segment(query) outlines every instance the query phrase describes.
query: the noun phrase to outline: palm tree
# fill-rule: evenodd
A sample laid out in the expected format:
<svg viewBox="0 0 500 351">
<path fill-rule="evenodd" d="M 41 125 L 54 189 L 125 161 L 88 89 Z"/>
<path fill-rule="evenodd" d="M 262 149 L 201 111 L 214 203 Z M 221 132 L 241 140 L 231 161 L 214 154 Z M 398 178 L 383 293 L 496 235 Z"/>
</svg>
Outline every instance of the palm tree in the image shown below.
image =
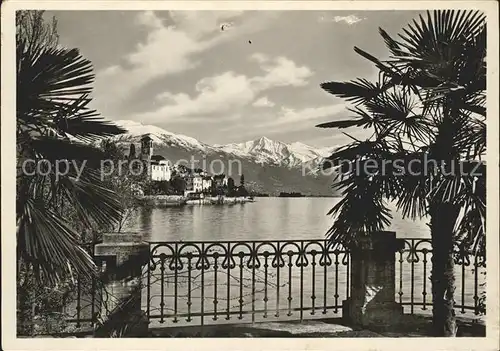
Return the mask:
<svg viewBox="0 0 500 351">
<path fill-rule="evenodd" d="M 76 49 L 70 50 L 58 47 L 55 29 L 47 29 L 40 20 L 43 14 L 33 14 L 29 11 L 23 11 L 17 18 L 17 103 L 16 107 L 17 133 L 17 191 L 16 208 L 18 261 L 34 274 L 40 283 L 55 284 L 75 275 L 90 277 L 95 273 L 95 266 L 90 256 L 80 245 L 80 234 L 76 232 L 74 223 L 68 216 L 69 209 L 74 212 L 77 220 L 87 227 L 106 226 L 120 220 L 122 209 L 115 193 L 104 186 L 99 172 L 100 162 L 104 157 L 104 153 L 90 144 L 100 138 L 125 132 L 126 131 L 101 119 L 97 113 L 89 108 L 91 87 L 94 78 L 91 62 L 82 57 Z"/>
<path fill-rule="evenodd" d="M 326 91 L 351 103 L 352 119 L 319 124 L 320 128 L 347 128 L 360 127 L 369 129 L 374 133 L 366 140 L 357 140 L 335 151 L 323 167 L 338 167 L 340 171 L 335 187 L 342 189 L 343 199 L 328 212 L 336 218 L 327 235 L 332 241 L 352 245 L 361 233 L 383 230 L 392 218 L 386 201 L 393 201 L 405 217 L 415 219 L 429 216 L 433 252 L 432 263 L 433 329 L 436 336 L 456 336 L 454 305 L 454 255 L 459 247 L 462 252 L 485 253 L 485 165 L 481 158 L 486 152 L 485 100 L 486 74 L 486 28 L 485 17 L 481 12 L 465 11 L 436 11 L 420 17 L 403 29 L 397 40 L 389 36 L 383 29 L 379 30 L 391 55 L 388 60 L 382 61 L 355 47 L 356 52 L 373 63 L 380 72 L 378 82 L 359 79 L 348 82 L 326 82 L 320 85 Z"/>
</svg>

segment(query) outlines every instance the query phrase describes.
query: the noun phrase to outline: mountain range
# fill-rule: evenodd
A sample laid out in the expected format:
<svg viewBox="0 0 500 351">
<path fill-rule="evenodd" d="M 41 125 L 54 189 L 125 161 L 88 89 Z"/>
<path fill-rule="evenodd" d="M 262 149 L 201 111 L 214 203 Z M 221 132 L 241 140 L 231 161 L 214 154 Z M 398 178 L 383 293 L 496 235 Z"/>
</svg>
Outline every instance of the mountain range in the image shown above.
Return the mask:
<svg viewBox="0 0 500 351">
<path fill-rule="evenodd" d="M 153 141 L 153 154 L 163 156 L 173 163 L 180 162 L 188 162 L 188 167 L 202 168 L 213 174 L 218 173 L 224 173 L 228 176 L 233 177 L 238 185 L 240 175 L 244 173 L 246 186 L 249 190 L 276 195 L 282 192 L 299 192 L 306 195 L 317 196 L 336 196 L 331 187 L 333 179 L 333 175 L 324 175 L 319 172 L 319 167 L 324 159 L 331 154 L 335 147 L 317 148 L 298 142 L 289 144 L 264 137 L 245 142 L 220 145 L 210 145 L 188 136 L 172 133 L 154 125 L 145 125 L 138 122 L 127 120 L 119 120 L 113 122 L 128 131 L 113 138 L 126 152 L 131 144 L 136 144 L 136 150 L 140 151 L 140 138 L 145 134 L 149 134 Z"/>
</svg>

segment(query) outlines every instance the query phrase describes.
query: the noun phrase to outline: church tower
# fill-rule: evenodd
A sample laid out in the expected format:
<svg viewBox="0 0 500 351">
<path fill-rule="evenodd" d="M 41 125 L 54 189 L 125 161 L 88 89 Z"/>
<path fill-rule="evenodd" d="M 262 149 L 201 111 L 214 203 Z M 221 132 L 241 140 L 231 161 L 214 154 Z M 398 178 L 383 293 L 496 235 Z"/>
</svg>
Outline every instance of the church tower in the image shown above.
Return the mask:
<svg viewBox="0 0 500 351">
<path fill-rule="evenodd" d="M 153 141 L 151 137 L 147 134 L 145 134 L 141 139 L 141 159 L 146 169 L 147 175 L 149 180 L 151 177 L 152 171 L 151 158 L 153 154 Z"/>
<path fill-rule="evenodd" d="M 141 159 L 145 161 L 151 161 L 151 158 L 153 154 L 153 141 L 151 137 L 147 134 L 141 138 Z"/>
</svg>

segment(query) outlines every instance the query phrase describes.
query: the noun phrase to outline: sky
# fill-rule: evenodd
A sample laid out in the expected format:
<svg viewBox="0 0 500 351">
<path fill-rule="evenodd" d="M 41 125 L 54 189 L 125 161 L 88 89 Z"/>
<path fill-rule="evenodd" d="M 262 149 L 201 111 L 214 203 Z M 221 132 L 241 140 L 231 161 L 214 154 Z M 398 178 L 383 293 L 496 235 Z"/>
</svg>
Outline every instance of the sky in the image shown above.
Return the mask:
<svg viewBox="0 0 500 351">
<path fill-rule="evenodd" d="M 388 58 L 388 52 L 378 31 L 379 26 L 395 37 L 420 12 L 409 11 L 125 11 L 47 11 L 46 16 L 56 16 L 61 45 L 70 48 L 78 48 L 83 56 L 92 61 L 96 76 L 94 87 L 92 107 L 97 109 L 103 117 L 112 120 L 132 120 L 147 124 L 152 124 L 174 133 L 184 134 L 210 144 L 224 144 L 252 140 L 265 136 L 271 139 L 289 143 L 298 141 L 318 147 L 334 146 L 347 143 L 351 140 L 339 130 L 315 128 L 318 123 L 347 118 L 351 115 L 344 100 L 329 94 L 320 88 L 320 83 L 328 81 L 344 81 L 359 78 L 376 79 L 377 72 L 371 63 L 354 52 L 355 45 L 381 59 Z M 369 137 L 368 131 L 356 128 L 344 131 L 357 138 Z"/>
</svg>

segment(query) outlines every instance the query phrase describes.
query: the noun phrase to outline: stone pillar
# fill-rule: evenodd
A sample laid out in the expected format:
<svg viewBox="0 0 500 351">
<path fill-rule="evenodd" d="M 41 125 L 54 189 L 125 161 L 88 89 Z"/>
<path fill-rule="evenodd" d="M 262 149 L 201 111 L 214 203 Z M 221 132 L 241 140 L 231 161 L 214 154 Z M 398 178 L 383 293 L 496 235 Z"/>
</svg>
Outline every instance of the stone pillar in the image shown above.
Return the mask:
<svg viewBox="0 0 500 351">
<path fill-rule="evenodd" d="M 399 323 L 403 314 L 403 309 L 401 305 L 395 302 L 395 253 L 403 247 L 404 243 L 403 239 L 396 239 L 395 232 L 378 232 L 372 233 L 361 239 L 350 248 L 351 254 L 351 276 L 350 297 L 343 302 L 343 317 L 347 322 L 357 326 L 383 328 Z"/>
<path fill-rule="evenodd" d="M 141 309 L 142 281 L 142 268 L 147 262 L 149 255 L 149 245 L 142 241 L 142 235 L 135 233 L 109 233 L 103 235 L 103 243 L 95 245 L 95 260 L 100 262 L 103 270 L 102 275 L 102 281 L 104 285 L 104 290 L 100 310 L 102 322 L 94 333 L 96 337 L 122 336 L 131 337 L 147 336 L 148 324 L 145 314 Z"/>
</svg>

